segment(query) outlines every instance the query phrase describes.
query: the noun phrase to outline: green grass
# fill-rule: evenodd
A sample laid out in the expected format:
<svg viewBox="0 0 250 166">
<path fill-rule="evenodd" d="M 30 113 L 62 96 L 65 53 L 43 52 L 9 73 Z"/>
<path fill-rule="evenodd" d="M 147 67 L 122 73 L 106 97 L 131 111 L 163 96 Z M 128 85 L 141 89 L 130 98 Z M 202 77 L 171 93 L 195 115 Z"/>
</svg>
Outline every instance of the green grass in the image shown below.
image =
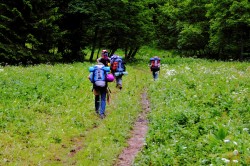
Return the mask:
<svg viewBox="0 0 250 166">
<path fill-rule="evenodd" d="M 1 74 L 1 94 L 0 98 L 1 102 L 0 107 L 1 121 L 0 121 L 2 137 L 1 142 L 1 146 L 2 158 L 6 161 L 12 164 L 21 162 L 32 163 L 39 163 L 45 160 L 53 160 L 55 153 L 59 151 L 62 144 L 70 148 L 70 139 L 80 132 L 93 126 L 94 121 L 90 120 L 94 118 L 91 105 L 84 104 L 91 102 L 92 96 L 90 92 L 91 86 L 84 77 L 84 74 L 87 74 L 87 66 L 82 66 L 82 64 L 76 64 L 74 65 L 58 65 L 54 66 L 46 65 L 41 65 L 27 68 L 17 67 L 5 67 Z"/>
<path fill-rule="evenodd" d="M 193 63 L 171 64 L 162 65 L 162 69 L 160 74 L 160 78 L 155 84 L 151 84 L 148 92 L 150 97 L 152 110 L 149 117 L 150 121 L 150 129 L 147 138 L 146 145 L 142 152 L 137 159 L 135 165 L 211 165 L 225 165 L 229 160 L 232 165 L 250 165 L 250 150 L 249 152 L 250 142 L 249 132 L 250 126 L 250 68 L 249 63 L 227 62 L 211 62 L 200 60 L 193 60 Z M 240 152 L 236 155 L 232 154 L 235 152 Z"/>
<path fill-rule="evenodd" d="M 144 48 L 138 54 L 139 63 L 132 62 L 127 64 L 128 75 L 123 77 L 123 90 L 121 91 L 115 88 L 115 83 L 108 84 L 112 92 L 111 103 L 107 107 L 107 118 L 102 120 L 94 114 L 94 97 L 91 91 L 92 86 L 88 79 L 88 67 L 94 64 L 88 63 L 60 64 L 50 65 L 40 65 L 27 67 L 13 66 L 0 67 L 0 155 L 0 165 L 112 165 L 123 148 L 127 146 L 126 140 L 129 136 L 129 132 L 138 115 L 142 111 L 140 100 L 142 92 L 146 89 L 151 103 L 151 112 L 149 116 L 149 130 L 144 149 L 136 159 L 134 165 L 223 165 L 228 159 L 232 165 L 238 165 L 232 161 L 237 160 L 239 165 L 250 165 L 250 154 L 249 150 L 250 144 L 249 130 L 250 112 L 249 92 L 250 82 L 250 70 L 249 63 L 229 62 L 216 62 L 187 58 L 172 57 L 172 53 Z M 152 77 L 147 65 L 150 56 L 159 55 L 162 59 L 162 67 L 158 81 L 153 81 Z"/>
<path fill-rule="evenodd" d="M 115 83 L 110 83 L 110 88 L 112 92 L 111 104 L 107 106 L 107 118 L 103 120 L 96 116 L 94 109 L 94 96 L 91 90 L 92 85 L 87 78 L 88 74 L 88 67 L 94 64 L 86 63 L 76 63 L 74 64 L 40 65 L 28 67 L 19 67 L 9 66 L 1 68 L 0 77 L 0 101 L 0 129 L 1 133 L 0 150 L 0 165 L 59 165 L 63 164 L 98 165 L 111 165 L 126 144 L 125 143 L 132 125 L 138 114 L 140 113 L 141 107 L 139 100 L 144 87 L 141 81 L 147 82 L 149 75 L 145 75 L 128 65 L 127 68 L 130 75 L 124 76 L 123 84 L 124 90 L 118 91 L 115 87 Z M 70 151 L 77 151 L 76 155 L 70 155 Z"/>
</svg>

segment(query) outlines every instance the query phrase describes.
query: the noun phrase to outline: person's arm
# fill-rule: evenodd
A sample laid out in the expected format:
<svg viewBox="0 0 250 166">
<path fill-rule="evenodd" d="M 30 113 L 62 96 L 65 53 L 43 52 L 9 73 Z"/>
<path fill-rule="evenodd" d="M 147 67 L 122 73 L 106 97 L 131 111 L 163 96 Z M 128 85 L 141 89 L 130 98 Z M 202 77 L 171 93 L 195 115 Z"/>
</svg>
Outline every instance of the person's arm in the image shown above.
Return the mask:
<svg viewBox="0 0 250 166">
<path fill-rule="evenodd" d="M 92 83 L 93 76 L 93 72 L 91 72 L 88 77 L 88 78 Z"/>
<path fill-rule="evenodd" d="M 101 57 L 97 59 L 97 63 L 100 63 L 102 58 Z"/>
</svg>

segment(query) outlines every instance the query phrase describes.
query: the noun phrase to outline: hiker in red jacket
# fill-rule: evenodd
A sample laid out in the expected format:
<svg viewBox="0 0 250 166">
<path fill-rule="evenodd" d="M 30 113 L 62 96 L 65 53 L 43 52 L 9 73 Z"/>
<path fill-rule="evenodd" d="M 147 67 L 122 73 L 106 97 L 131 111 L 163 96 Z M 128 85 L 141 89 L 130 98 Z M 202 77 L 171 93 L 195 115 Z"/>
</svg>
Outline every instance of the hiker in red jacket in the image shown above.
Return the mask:
<svg viewBox="0 0 250 166">
<path fill-rule="evenodd" d="M 104 64 L 105 66 L 109 66 L 110 62 L 110 58 L 108 56 L 108 51 L 106 50 L 102 50 L 101 57 L 97 59 L 98 64 L 99 62 Z"/>
</svg>

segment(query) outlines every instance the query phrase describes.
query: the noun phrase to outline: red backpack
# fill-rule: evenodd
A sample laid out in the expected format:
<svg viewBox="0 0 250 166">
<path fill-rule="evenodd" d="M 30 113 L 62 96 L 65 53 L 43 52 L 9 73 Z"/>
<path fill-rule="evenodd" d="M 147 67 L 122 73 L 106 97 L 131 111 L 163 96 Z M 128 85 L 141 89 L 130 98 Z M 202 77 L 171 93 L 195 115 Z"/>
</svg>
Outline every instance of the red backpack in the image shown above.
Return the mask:
<svg viewBox="0 0 250 166">
<path fill-rule="evenodd" d="M 159 71 L 160 69 L 160 58 L 156 57 L 152 58 L 150 58 L 150 62 L 151 70 L 154 71 Z"/>
</svg>

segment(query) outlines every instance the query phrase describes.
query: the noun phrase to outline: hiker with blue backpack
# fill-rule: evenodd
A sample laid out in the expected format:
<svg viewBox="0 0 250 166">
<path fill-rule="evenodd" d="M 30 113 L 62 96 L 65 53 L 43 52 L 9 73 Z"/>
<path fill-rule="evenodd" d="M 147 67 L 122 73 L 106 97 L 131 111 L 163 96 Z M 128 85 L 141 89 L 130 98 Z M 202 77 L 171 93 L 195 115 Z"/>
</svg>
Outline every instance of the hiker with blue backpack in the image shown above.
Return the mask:
<svg viewBox="0 0 250 166">
<path fill-rule="evenodd" d="M 126 70 L 125 63 L 122 58 L 122 57 L 119 56 L 114 54 L 115 55 L 112 55 L 110 59 L 111 59 L 111 73 L 115 76 L 116 82 L 116 87 L 120 89 L 121 91 L 122 87 L 122 76 L 127 74 Z"/>
<path fill-rule="evenodd" d="M 92 90 L 95 96 L 95 109 L 96 113 L 100 116 L 101 119 L 105 118 L 106 100 L 106 95 L 110 92 L 108 88 L 108 82 L 112 82 L 114 80 L 114 76 L 108 72 L 110 72 L 110 67 L 104 65 L 103 63 L 99 62 L 98 64 L 93 67 L 91 67 L 89 68 L 90 74 L 88 77 L 91 82 L 92 84 L 93 82 L 93 88 Z"/>
<path fill-rule="evenodd" d="M 151 72 L 152 72 L 153 77 L 154 81 L 158 79 L 160 68 L 160 58 L 157 56 L 153 56 L 155 57 L 150 58 L 150 64 L 149 64 Z"/>
</svg>

